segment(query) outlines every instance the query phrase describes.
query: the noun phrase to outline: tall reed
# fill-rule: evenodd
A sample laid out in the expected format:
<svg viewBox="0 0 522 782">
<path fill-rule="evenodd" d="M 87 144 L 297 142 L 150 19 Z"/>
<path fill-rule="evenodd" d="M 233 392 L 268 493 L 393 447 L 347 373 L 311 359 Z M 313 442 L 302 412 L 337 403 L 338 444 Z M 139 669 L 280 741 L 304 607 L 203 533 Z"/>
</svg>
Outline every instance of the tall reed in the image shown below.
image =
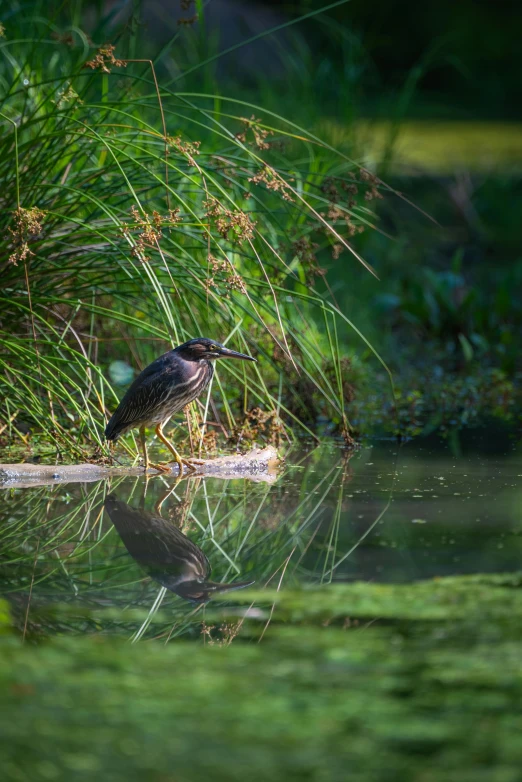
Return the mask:
<svg viewBox="0 0 522 782">
<path fill-rule="evenodd" d="M 113 44 L 93 44 L 78 25 L 58 25 L 42 13 L 28 20 L 13 3 L 0 40 L 0 104 L 1 266 L 3 283 L 0 298 L 0 392 L 5 401 L 0 411 L 0 432 L 27 440 L 27 432 L 73 457 L 84 458 L 103 445 L 103 421 L 118 399 L 108 371 L 113 360 L 122 359 L 139 369 L 161 351 L 196 335 L 207 335 L 258 355 L 261 359 L 252 373 L 236 366 L 219 367 L 210 399 L 194 412 L 193 420 L 199 428 L 208 414 L 227 436 L 243 431 L 249 416 L 269 413 L 282 431 L 312 430 L 318 415 L 325 415 L 348 436 L 346 366 L 341 347 L 346 330 L 358 331 L 336 304 L 318 254 L 338 261 L 340 255 L 367 266 L 353 247 L 352 237 L 370 222 L 369 201 L 380 196 L 383 185 L 374 176 L 325 145 L 309 131 L 273 114 L 262 120 L 262 109 L 221 95 L 176 91 L 161 85 L 152 59 L 120 59 Z"/>
</svg>

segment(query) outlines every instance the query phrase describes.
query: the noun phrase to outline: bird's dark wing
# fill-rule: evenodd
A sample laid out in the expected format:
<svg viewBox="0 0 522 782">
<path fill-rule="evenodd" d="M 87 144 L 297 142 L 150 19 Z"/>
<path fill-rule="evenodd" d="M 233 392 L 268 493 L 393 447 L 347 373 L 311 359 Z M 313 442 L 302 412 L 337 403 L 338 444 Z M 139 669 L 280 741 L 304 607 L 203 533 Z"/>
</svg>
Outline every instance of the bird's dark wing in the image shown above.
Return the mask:
<svg viewBox="0 0 522 782">
<path fill-rule="evenodd" d="M 110 420 L 105 431 L 105 436 L 110 440 L 115 440 L 123 431 L 151 420 L 155 413 L 170 397 L 175 386 L 182 382 L 181 368 L 169 352 L 158 358 L 142 371 L 127 391 Z"/>
<path fill-rule="evenodd" d="M 149 512 L 133 508 L 126 503 L 116 499 L 112 494 L 106 498 L 104 506 L 131 556 L 140 564 L 150 569 L 167 570 L 173 575 L 189 575 L 195 578 L 207 578 L 210 572 L 210 564 L 203 551 L 188 538 L 171 522 Z"/>
<path fill-rule="evenodd" d="M 127 550 L 138 563 L 145 567 L 152 578 L 184 599 L 196 602 L 205 602 L 218 592 L 243 588 L 252 585 L 253 581 L 222 584 L 204 580 L 210 575 L 211 568 L 208 560 L 202 550 L 191 541 L 172 523 L 155 514 L 131 507 L 111 494 L 107 496 L 104 505 Z"/>
</svg>

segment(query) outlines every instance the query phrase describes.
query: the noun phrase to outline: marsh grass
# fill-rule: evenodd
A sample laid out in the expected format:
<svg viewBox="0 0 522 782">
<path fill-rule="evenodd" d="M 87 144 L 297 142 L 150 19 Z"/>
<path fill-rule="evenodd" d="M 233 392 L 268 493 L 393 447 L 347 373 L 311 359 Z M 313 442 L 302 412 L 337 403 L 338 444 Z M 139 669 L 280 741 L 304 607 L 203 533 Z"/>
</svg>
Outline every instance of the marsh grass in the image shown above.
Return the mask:
<svg viewBox="0 0 522 782">
<path fill-rule="evenodd" d="M 1 411 L 0 434 L 8 442 L 18 438 L 28 445 L 50 444 L 67 458 L 98 458 L 106 453 L 101 431 L 119 396 L 106 371 L 113 360 L 124 358 L 138 370 L 167 348 L 202 333 L 259 356 L 253 370 L 228 365 L 218 368 L 210 398 L 193 408 L 190 440 L 202 443 L 207 419 L 226 437 L 239 429 L 251 409 L 259 407 L 283 421 L 288 435 L 314 429 L 317 416 L 325 415 L 349 438 L 344 377 L 347 332 L 366 340 L 337 306 L 316 253 L 326 250 L 367 266 L 352 245 L 352 235 L 372 224 L 369 202 L 387 189 L 376 178 L 324 144 L 311 133 L 274 114 L 262 121 L 262 108 L 220 95 L 173 91 L 159 83 L 152 60 L 119 59 L 114 45 L 93 45 L 81 29 L 36 15 L 29 22 L 13 5 L 0 43 L 1 123 L 0 150 L 1 216 L 0 265 L 2 269 L 0 391 L 6 402 Z"/>
</svg>

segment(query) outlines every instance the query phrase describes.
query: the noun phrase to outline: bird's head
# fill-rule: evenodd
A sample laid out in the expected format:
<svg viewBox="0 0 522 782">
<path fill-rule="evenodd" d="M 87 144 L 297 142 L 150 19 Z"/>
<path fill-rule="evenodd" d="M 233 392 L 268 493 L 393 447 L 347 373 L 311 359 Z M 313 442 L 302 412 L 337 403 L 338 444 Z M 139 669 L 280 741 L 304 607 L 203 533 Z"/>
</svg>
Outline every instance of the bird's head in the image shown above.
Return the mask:
<svg viewBox="0 0 522 782">
<path fill-rule="evenodd" d="M 183 359 L 191 361 L 198 361 L 202 359 L 212 360 L 222 358 L 232 358 L 251 361 L 256 361 L 256 359 L 245 354 L 234 351 L 211 339 L 199 337 L 191 340 L 179 346 L 175 350 Z"/>
</svg>

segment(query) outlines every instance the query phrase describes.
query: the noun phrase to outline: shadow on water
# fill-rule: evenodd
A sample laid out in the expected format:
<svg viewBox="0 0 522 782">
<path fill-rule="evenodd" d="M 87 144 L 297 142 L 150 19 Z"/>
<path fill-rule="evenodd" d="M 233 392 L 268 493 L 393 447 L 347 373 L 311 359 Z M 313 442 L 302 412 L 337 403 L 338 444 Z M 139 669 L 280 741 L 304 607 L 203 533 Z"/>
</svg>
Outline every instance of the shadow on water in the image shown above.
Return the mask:
<svg viewBox="0 0 522 782">
<path fill-rule="evenodd" d="M 190 478 L 180 483 L 160 475 L 146 482 L 143 478 L 119 478 L 91 483 L 4 489 L 0 500 L 0 592 L 9 602 L 14 624 L 25 638 L 57 634 L 115 634 L 135 640 L 142 638 L 200 637 L 208 599 L 222 591 L 240 619 L 247 610 L 233 591 L 254 584 L 256 589 L 283 589 L 352 581 L 404 583 L 445 575 L 519 571 L 522 558 L 522 524 L 519 516 L 522 463 L 519 444 L 495 430 L 479 430 L 441 440 L 434 437 L 398 445 L 390 441 L 375 441 L 352 454 L 330 445 L 290 452 L 285 473 L 273 484 L 213 478 Z"/>
</svg>

